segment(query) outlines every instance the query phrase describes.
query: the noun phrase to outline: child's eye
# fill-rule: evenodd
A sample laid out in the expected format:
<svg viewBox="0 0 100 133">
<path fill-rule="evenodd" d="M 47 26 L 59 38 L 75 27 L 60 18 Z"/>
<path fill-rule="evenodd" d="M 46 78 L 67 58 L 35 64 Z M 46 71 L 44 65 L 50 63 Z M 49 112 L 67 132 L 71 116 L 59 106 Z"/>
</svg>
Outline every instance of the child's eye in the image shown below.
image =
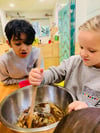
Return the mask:
<svg viewBox="0 0 100 133">
<path fill-rule="evenodd" d="M 97 51 L 92 50 L 88 50 L 92 53 L 95 53 Z"/>
<path fill-rule="evenodd" d="M 80 49 L 83 49 L 82 45 L 81 47 L 80 45 Z"/>
<path fill-rule="evenodd" d="M 21 43 L 17 43 L 14 45 L 19 46 L 21 45 Z"/>
</svg>

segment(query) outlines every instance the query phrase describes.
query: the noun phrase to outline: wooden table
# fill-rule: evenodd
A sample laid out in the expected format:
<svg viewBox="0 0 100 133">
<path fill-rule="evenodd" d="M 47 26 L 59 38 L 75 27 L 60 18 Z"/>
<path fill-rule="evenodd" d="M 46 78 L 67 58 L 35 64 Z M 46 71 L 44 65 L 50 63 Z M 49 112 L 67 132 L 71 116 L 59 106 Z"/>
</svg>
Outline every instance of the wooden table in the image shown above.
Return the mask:
<svg viewBox="0 0 100 133">
<path fill-rule="evenodd" d="M 8 95 L 12 92 L 20 88 L 19 87 L 18 85 L 14 85 L 4 86 L 0 81 L 0 102 Z M 6 127 L 1 123 L 0 124 L 0 133 L 14 133 L 16 132 L 12 131 Z M 37 133 L 53 133 L 54 129 L 51 129 L 51 130 L 39 132 Z"/>
<path fill-rule="evenodd" d="M 4 86 L 0 81 L 0 102 L 8 95 L 12 92 L 18 89 L 20 87 L 18 85 L 14 85 Z M 13 131 L 12 131 L 7 128 L 1 123 L 0 124 L 0 133 L 13 133 Z"/>
<path fill-rule="evenodd" d="M 19 85 L 12 85 L 4 86 L 0 81 L 0 103 L 3 99 L 4 98 L 12 92 L 18 89 L 19 89 Z"/>
</svg>

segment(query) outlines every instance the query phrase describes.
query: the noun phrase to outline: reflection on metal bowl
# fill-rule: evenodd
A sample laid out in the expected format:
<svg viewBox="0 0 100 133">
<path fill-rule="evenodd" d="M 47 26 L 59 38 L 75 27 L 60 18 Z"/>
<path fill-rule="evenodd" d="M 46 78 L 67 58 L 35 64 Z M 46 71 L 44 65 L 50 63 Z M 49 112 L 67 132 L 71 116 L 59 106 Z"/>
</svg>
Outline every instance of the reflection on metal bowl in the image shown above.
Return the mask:
<svg viewBox="0 0 100 133">
<path fill-rule="evenodd" d="M 21 132 L 28 133 L 53 133 L 54 128 L 56 127 L 59 121 L 47 126 L 36 128 L 29 128 L 31 129 L 25 128 L 27 129 L 23 128 L 17 127 L 15 123 L 16 123 L 19 116 L 21 112 L 22 112 L 26 109 L 31 105 L 32 95 L 33 88 L 30 84 L 30 86 L 24 87 L 12 93 L 8 96 L 1 102 L 0 109 L 0 119 L 3 124 L 10 129 L 16 132 L 23 133 Z M 67 105 L 73 101 L 72 96 L 64 89 L 60 87 L 47 85 L 42 86 L 37 89 L 37 94 L 35 104 L 44 103 L 48 102 L 56 105 L 64 111 L 66 110 Z"/>
</svg>

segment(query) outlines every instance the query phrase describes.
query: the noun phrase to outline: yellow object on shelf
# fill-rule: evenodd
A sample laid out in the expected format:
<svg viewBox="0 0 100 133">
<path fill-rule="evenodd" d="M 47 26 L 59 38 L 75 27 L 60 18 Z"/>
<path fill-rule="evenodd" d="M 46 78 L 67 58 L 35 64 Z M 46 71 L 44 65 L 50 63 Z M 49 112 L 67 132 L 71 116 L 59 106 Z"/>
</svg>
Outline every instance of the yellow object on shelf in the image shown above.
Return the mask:
<svg viewBox="0 0 100 133">
<path fill-rule="evenodd" d="M 39 42 L 39 39 L 37 38 L 36 37 L 32 45 L 34 46 L 38 46 Z"/>
<path fill-rule="evenodd" d="M 55 83 L 55 85 L 59 86 L 64 87 L 64 81 L 63 81 L 59 83 Z"/>
</svg>

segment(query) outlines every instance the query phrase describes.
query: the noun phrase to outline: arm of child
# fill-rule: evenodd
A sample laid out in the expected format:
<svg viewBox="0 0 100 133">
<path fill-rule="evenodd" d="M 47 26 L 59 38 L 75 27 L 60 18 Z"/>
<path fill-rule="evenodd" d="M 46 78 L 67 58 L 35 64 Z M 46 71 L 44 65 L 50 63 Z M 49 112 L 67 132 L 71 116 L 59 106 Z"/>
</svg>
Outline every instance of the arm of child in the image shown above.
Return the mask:
<svg viewBox="0 0 100 133">
<path fill-rule="evenodd" d="M 8 85 L 17 84 L 22 81 L 28 79 L 26 78 L 20 79 L 16 79 L 8 78 L 4 80 L 1 82 L 5 85 Z"/>
<path fill-rule="evenodd" d="M 0 81 L 5 85 L 18 84 L 20 81 L 25 80 L 26 80 L 26 78 L 20 79 L 16 79 L 9 77 L 9 72 L 7 70 L 5 65 L 3 64 L 5 63 L 0 63 Z"/>
</svg>

